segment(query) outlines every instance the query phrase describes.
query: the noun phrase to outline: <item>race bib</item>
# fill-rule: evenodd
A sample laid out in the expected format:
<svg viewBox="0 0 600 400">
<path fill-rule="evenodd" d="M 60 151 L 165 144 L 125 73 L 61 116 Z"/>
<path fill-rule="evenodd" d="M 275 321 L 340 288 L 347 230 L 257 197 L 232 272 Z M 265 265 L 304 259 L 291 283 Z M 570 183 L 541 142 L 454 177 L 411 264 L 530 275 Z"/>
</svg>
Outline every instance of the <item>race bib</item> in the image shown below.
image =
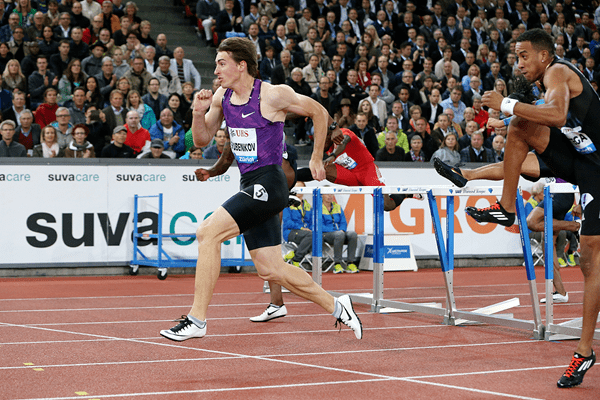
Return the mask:
<svg viewBox="0 0 600 400">
<path fill-rule="evenodd" d="M 596 147 L 592 141 L 585 133 L 581 132 L 581 127 L 579 126 L 575 128 L 563 127 L 561 129 L 562 133 L 570 140 L 576 151 L 582 154 L 588 154 L 592 153 L 596 151 Z"/>
<path fill-rule="evenodd" d="M 342 167 L 350 170 L 355 168 L 357 166 L 357 162 L 350 157 L 345 153 L 342 154 L 336 158 L 335 163 L 341 166 Z"/>
<path fill-rule="evenodd" d="M 229 127 L 230 141 L 232 150 L 238 163 L 247 164 L 252 164 L 258 161 L 257 152 L 257 143 L 256 128 L 235 128 Z"/>
</svg>

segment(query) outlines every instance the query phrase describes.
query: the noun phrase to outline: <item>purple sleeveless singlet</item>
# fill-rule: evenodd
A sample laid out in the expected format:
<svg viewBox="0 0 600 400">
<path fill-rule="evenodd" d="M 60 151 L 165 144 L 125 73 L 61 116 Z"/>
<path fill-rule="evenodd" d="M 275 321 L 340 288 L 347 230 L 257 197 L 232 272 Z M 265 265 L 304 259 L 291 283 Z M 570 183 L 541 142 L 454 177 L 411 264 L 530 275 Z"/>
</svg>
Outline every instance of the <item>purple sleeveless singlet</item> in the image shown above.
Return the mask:
<svg viewBox="0 0 600 400">
<path fill-rule="evenodd" d="M 241 175 L 267 165 L 281 165 L 283 150 L 283 130 L 284 122 L 271 122 L 263 117 L 260 110 L 260 96 L 261 80 L 255 79 L 248 103 L 241 105 L 231 104 L 231 97 L 233 93 L 231 89 L 227 89 L 222 101 L 222 109 L 229 132 L 231 147 L 237 161 Z"/>
</svg>

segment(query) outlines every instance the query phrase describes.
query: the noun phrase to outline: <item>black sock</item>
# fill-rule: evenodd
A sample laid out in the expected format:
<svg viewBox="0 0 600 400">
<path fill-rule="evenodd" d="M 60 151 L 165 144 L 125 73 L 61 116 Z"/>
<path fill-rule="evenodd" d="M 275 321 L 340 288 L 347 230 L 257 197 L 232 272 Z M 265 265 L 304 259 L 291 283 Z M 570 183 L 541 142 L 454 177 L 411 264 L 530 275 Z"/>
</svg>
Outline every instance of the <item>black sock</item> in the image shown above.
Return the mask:
<svg viewBox="0 0 600 400">
<path fill-rule="evenodd" d="M 310 168 L 299 168 L 296 173 L 297 181 L 304 182 L 308 182 L 313 180 L 312 174 L 310 170 Z"/>
</svg>

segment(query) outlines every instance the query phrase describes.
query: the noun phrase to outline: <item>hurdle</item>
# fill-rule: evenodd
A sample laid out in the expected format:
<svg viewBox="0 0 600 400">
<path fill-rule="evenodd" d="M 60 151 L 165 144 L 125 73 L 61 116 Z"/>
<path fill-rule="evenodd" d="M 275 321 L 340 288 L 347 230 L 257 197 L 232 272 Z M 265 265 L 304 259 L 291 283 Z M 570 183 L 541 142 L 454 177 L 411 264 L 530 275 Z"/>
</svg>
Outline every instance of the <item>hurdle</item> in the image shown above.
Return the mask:
<svg viewBox="0 0 600 400">
<path fill-rule="evenodd" d="M 533 320 L 523 320 L 504 315 L 492 315 L 519 305 L 519 299 L 515 298 L 472 311 L 460 310 L 456 305 L 453 282 L 454 258 L 454 197 L 474 195 L 500 195 L 502 187 L 472 187 L 459 189 L 453 186 L 437 186 L 423 187 L 405 186 L 387 187 L 356 187 L 352 188 L 326 187 L 322 188 L 314 187 L 301 188 L 298 192 L 313 194 L 313 280 L 321 285 L 321 272 L 320 263 L 322 255 L 321 230 L 320 226 L 322 205 L 321 194 L 372 194 L 374 207 L 373 228 L 373 295 L 348 294 L 354 302 L 370 305 L 372 312 L 380 312 L 382 308 L 387 308 L 424 313 L 443 317 L 443 323 L 450 325 L 460 325 L 469 322 L 486 323 L 522 329 L 531 330 L 535 339 L 543 339 L 545 330 L 542 320 L 535 281 L 535 275 L 522 196 L 520 190 L 516 199 L 518 219 L 532 304 Z M 443 309 L 430 304 L 408 303 L 384 299 L 384 222 L 384 194 L 426 194 L 433 222 L 436 243 L 444 277 L 446 297 L 446 305 Z M 446 241 L 445 245 L 437 204 L 436 196 L 447 196 Z M 346 293 L 329 291 L 333 296 L 338 297 Z"/>
<path fill-rule="evenodd" d="M 553 311 L 554 305 L 552 292 L 554 291 L 553 284 L 554 275 L 553 266 L 554 259 L 553 242 L 553 213 L 552 209 L 553 195 L 556 193 L 579 193 L 578 187 L 569 183 L 551 183 L 544 186 L 544 229 L 545 271 L 545 282 L 546 304 L 545 308 L 546 324 L 545 340 L 557 340 L 580 339 L 582 330 L 582 318 L 577 318 L 558 324 L 554 324 L 554 315 Z M 594 333 L 594 339 L 600 339 L 600 329 L 596 329 Z"/>
</svg>

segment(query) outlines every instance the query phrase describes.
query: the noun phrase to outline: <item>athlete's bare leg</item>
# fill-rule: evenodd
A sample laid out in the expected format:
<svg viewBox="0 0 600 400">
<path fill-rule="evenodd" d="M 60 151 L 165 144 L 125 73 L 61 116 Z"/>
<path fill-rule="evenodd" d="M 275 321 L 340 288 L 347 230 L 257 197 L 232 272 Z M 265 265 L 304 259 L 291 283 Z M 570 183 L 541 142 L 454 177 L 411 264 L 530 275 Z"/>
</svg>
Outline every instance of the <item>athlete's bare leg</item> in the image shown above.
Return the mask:
<svg viewBox="0 0 600 400">
<path fill-rule="evenodd" d="M 504 179 L 504 161 L 490 164 L 475 169 L 469 170 L 461 168 L 461 173 L 468 181 L 482 179 L 491 180 L 495 181 Z M 521 169 L 520 173 L 534 178 L 539 177 L 540 171 L 539 163 L 536 155 L 529 151 L 524 161 L 521 165 Z"/>
<path fill-rule="evenodd" d="M 583 320 L 582 330 L 582 334 L 576 351 L 583 356 L 589 356 L 591 353 L 594 332 L 596 327 L 596 322 L 600 308 L 600 236 L 581 235 L 581 248 L 580 267 L 584 276 Z"/>
<path fill-rule="evenodd" d="M 210 217 L 203 221 L 196 233 L 198 241 L 199 254 L 196 272 L 194 302 L 189 315 L 205 321 L 208 307 L 219 275 L 221 262 L 221 242 L 239 235 L 239 229 L 236 222 L 223 207 L 219 207 Z M 334 298 L 315 283 L 307 273 L 284 262 L 281 257 L 281 247 L 280 245 L 251 250 L 250 255 L 261 278 L 286 287 L 293 293 L 314 302 L 322 307 L 329 313 L 333 313 L 335 307 Z"/>
</svg>

